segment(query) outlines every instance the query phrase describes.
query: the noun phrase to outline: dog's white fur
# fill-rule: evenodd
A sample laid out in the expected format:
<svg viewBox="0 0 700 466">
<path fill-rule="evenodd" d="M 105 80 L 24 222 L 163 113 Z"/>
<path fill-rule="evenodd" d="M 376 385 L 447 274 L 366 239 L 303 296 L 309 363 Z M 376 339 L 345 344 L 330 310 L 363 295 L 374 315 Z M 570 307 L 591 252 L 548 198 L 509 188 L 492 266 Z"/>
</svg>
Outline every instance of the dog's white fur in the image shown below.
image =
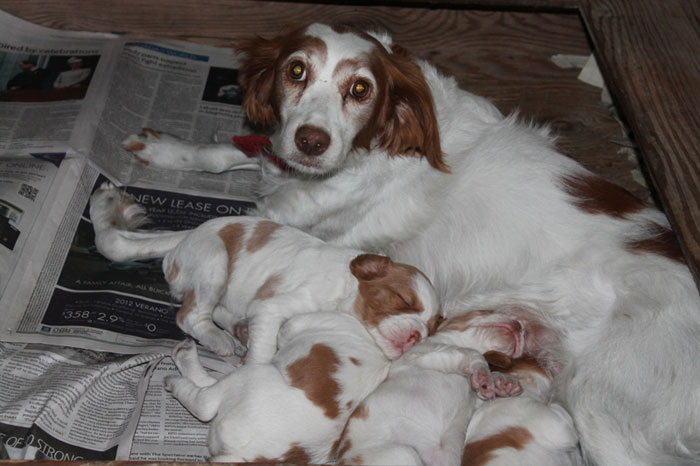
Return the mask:
<svg viewBox="0 0 700 466">
<path fill-rule="evenodd" d="M 678 247 L 666 240 L 673 236 L 663 213 L 631 203 L 615 204 L 628 195 L 613 189 L 572 160 L 558 153 L 547 130 L 519 123 L 515 116 L 505 117 L 488 101 L 459 89 L 455 80 L 439 73 L 430 63 L 414 61 L 421 77 L 408 86 L 397 75 L 411 72 L 400 53 L 390 53 L 390 40 L 314 25 L 271 41 L 261 39 L 243 45 L 247 58 L 240 73 L 246 92 L 244 104 L 251 120 L 273 127 L 274 152 L 293 168 L 286 173 L 263 160 L 258 214 L 281 223 L 296 226 L 332 243 L 384 253 L 422 269 L 436 285 L 448 315 L 509 304 L 524 304 L 543 310 L 555 328 L 564 334 L 564 349 L 570 358 L 557 381 L 559 398 L 574 418 L 586 459 L 597 465 L 700 465 L 700 368 L 695 359 L 700 350 L 700 296 Z M 299 126 L 309 123 L 332 135 L 326 154 L 307 156 L 293 143 Z M 348 87 L 358 80 L 370 84 L 372 92 L 361 101 L 350 97 Z M 300 83 L 289 78 L 296 60 L 309 72 Z M 430 138 L 432 114 L 439 133 L 439 152 Z M 157 141 L 140 141 L 154 152 L 159 153 Z M 417 97 L 426 85 L 432 102 Z M 349 138 L 356 143 L 348 150 Z"/>
<path fill-rule="evenodd" d="M 280 328 L 279 350 L 269 364 L 247 364 L 218 380 L 205 372 L 197 358 L 195 345 L 187 341 L 173 349 L 173 357 L 183 376 L 168 377 L 164 385 L 193 415 L 203 421 L 212 421 L 208 442 L 213 461 L 241 461 L 260 462 L 285 461 L 297 464 L 324 464 L 331 460 L 337 448 L 337 443 L 347 419 L 357 406 L 386 376 L 390 364 L 359 320 L 345 314 L 321 312 L 294 316 Z M 450 356 L 453 362 L 450 368 L 479 382 L 478 389 L 484 386 L 492 390 L 493 386 L 488 367 L 482 355 L 474 350 L 454 349 Z M 446 365 L 441 358 L 432 357 L 421 363 L 440 368 Z M 420 365 L 422 359 L 419 353 L 415 358 Z M 470 385 L 459 377 L 463 386 Z M 404 356 L 412 354 L 410 349 Z"/>
<path fill-rule="evenodd" d="M 143 211 L 130 195 L 107 183 L 94 192 L 91 198 L 91 214 L 98 249 L 108 257 L 120 257 L 124 251 L 141 258 L 163 257 L 163 270 L 172 295 L 182 303 L 176 319 L 182 330 L 219 355 L 230 356 L 234 350 L 232 339 L 220 326 L 234 334 L 234 326 L 241 321 L 247 321 L 249 339 L 246 359 L 248 363 L 268 363 L 276 351 L 279 326 L 292 315 L 317 311 L 338 311 L 352 314 L 361 320 L 387 357 L 393 360 L 429 334 L 428 324 L 435 327 L 440 317 L 438 298 L 429 280 L 414 267 L 392 262 L 388 257 L 363 253 L 355 249 L 330 245 L 302 231 L 259 218 L 246 216 L 215 218 L 192 230 L 178 233 L 133 231 L 134 226 L 145 221 Z"/>
</svg>

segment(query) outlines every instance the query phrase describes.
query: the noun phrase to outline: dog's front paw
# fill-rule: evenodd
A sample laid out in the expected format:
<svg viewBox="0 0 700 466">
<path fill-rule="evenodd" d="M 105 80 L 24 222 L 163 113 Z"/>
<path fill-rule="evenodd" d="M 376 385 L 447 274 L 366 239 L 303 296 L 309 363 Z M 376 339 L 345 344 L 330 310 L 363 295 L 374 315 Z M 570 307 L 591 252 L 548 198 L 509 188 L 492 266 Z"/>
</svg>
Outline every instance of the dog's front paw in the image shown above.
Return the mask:
<svg viewBox="0 0 700 466">
<path fill-rule="evenodd" d="M 137 160 L 145 165 L 158 168 L 173 169 L 177 169 L 188 168 L 192 161 L 192 149 L 188 143 L 173 136 L 162 133 L 149 128 L 143 128 L 141 133 L 129 135 L 122 143 L 122 147 L 131 153 Z"/>
</svg>

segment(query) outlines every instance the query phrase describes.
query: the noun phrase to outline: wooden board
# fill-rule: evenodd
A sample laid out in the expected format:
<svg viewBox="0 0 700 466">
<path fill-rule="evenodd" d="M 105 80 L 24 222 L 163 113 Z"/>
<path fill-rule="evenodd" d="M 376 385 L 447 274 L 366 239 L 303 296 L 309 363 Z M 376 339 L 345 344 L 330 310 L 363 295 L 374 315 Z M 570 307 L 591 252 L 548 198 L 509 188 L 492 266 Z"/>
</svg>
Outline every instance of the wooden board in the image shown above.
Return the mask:
<svg viewBox="0 0 700 466">
<path fill-rule="evenodd" d="M 636 2 L 628 0 L 584 0 L 581 6 L 581 13 L 589 30 L 604 73 L 640 147 L 661 202 L 681 242 L 687 260 L 696 278 L 696 283 L 700 284 L 700 110 L 700 2 L 696 0 L 647 0 Z"/>
</svg>

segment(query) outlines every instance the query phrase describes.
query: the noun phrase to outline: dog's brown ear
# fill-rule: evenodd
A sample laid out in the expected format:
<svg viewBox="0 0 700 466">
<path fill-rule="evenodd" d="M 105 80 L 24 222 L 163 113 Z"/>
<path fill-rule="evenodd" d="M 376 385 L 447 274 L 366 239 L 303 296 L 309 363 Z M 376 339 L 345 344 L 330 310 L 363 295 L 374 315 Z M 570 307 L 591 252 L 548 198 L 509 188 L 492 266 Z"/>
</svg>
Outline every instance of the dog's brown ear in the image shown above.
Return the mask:
<svg viewBox="0 0 700 466">
<path fill-rule="evenodd" d="M 350 271 L 359 281 L 369 281 L 386 276 L 391 263 L 391 259 L 387 257 L 374 254 L 361 254 L 352 260 L 350 264 Z"/>
<path fill-rule="evenodd" d="M 398 154 L 424 156 L 432 167 L 444 172 L 449 172 L 449 168 L 444 159 L 441 147 L 438 123 L 436 118 L 432 93 L 419 66 L 415 63 L 400 48 L 395 47 L 392 54 L 378 53 L 374 60 L 381 62 L 375 67 L 383 79 L 380 99 L 375 110 L 376 122 L 381 129 L 379 136 L 379 145 L 393 156 Z"/>
<path fill-rule="evenodd" d="M 239 44 L 238 49 L 245 55 L 239 75 L 239 82 L 244 92 L 243 106 L 250 121 L 254 124 L 264 127 L 268 127 L 277 123 L 277 111 L 274 100 L 275 82 L 275 67 L 279 58 L 280 48 L 279 39 L 270 40 L 257 37 L 243 40 Z"/>
</svg>

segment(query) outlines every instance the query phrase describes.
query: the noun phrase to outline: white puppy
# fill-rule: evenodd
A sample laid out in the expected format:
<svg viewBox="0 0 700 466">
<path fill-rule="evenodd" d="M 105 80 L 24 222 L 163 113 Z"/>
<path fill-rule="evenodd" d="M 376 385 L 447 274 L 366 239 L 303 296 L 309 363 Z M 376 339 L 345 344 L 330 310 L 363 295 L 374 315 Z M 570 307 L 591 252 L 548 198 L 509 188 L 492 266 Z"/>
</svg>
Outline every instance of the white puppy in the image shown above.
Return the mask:
<svg viewBox="0 0 700 466">
<path fill-rule="evenodd" d="M 292 315 L 323 310 L 350 313 L 359 318 L 388 357 L 393 360 L 427 335 L 439 319 L 439 303 L 430 281 L 414 267 L 395 263 L 386 257 L 330 245 L 301 231 L 263 219 L 243 216 L 211 219 L 194 230 L 176 233 L 165 232 L 131 231 L 128 227 L 144 220 L 143 210 L 124 192 L 108 184 L 95 191 L 91 199 L 91 215 L 96 234 L 96 246 L 107 257 L 123 257 L 125 251 L 138 257 L 164 257 L 163 268 L 172 295 L 183 303 L 175 318 L 180 327 L 216 353 L 225 356 L 233 353 L 232 337 L 213 322 L 233 333 L 235 323 L 248 320 L 248 353 L 245 360 L 250 363 L 269 362 L 276 350 L 276 339 L 280 325 Z"/>
</svg>

